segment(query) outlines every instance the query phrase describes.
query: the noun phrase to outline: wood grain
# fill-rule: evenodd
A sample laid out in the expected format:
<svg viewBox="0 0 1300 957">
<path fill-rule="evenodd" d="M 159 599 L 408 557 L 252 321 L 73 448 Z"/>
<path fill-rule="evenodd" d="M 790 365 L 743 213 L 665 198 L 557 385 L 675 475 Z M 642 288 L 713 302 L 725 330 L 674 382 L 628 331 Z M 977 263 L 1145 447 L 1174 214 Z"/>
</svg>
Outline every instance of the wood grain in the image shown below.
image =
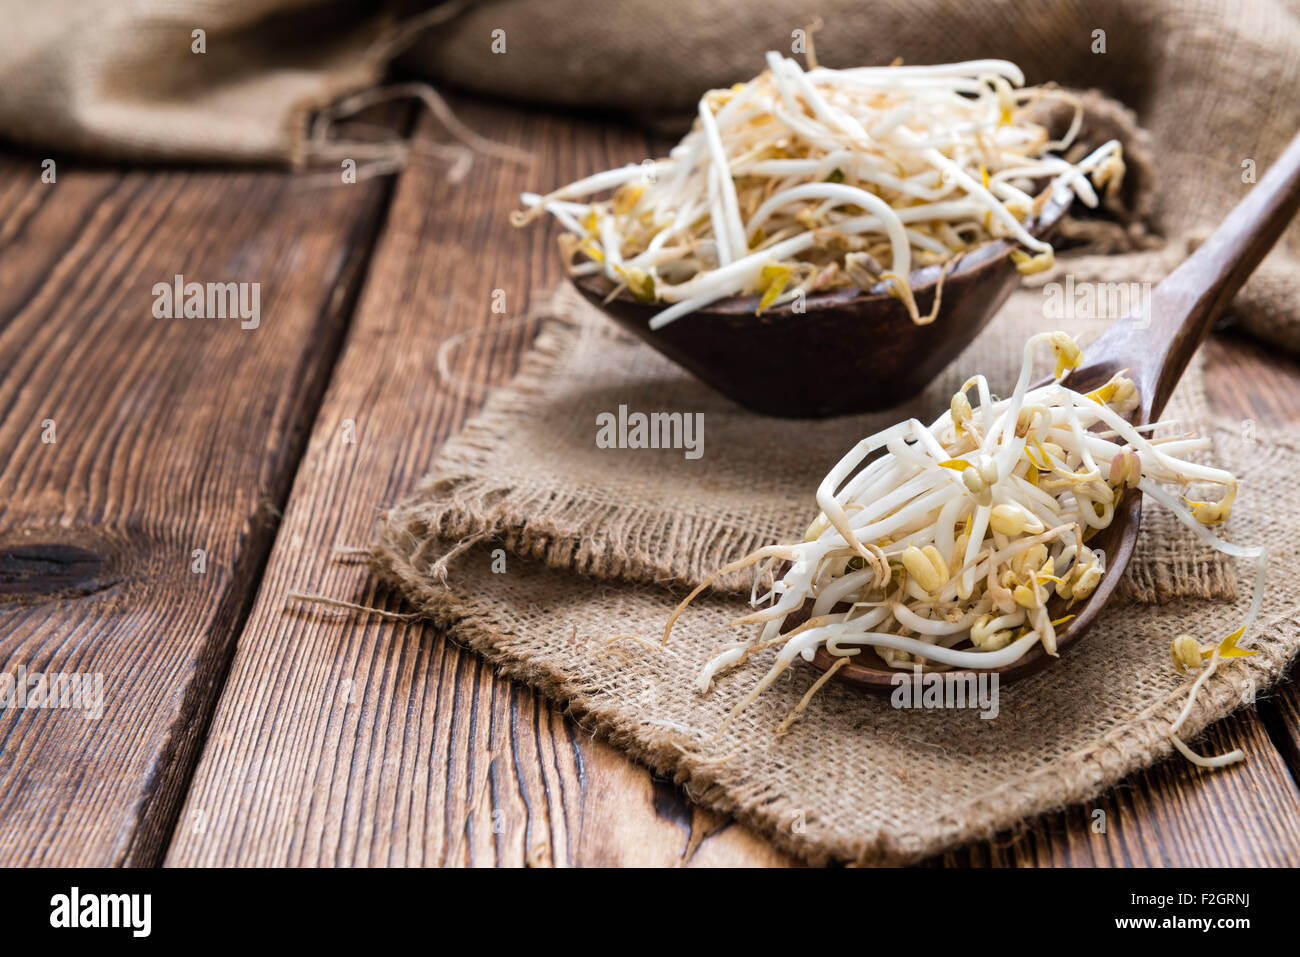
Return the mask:
<svg viewBox="0 0 1300 957">
<path fill-rule="evenodd" d="M 937 862 L 947 866 L 1092 866 L 1115 867 L 1296 866 L 1300 861 L 1300 814 L 1295 786 L 1282 757 L 1273 746 L 1257 716 L 1248 712 L 1219 723 L 1205 736 L 1202 747 L 1217 754 L 1240 746 L 1249 755 L 1246 762 L 1210 776 L 1180 759 L 1171 759 L 1131 777 L 1095 801 L 1026 823 L 1020 831 L 943 855 Z"/>
<path fill-rule="evenodd" d="M 103 680 L 104 715 L 93 721 L 79 711 L 12 707 L 0 710 L 0 865 L 107 865 L 156 863 L 167 841 L 243 617 L 251 600 L 309 424 L 315 412 L 388 190 L 383 183 L 321 193 L 301 192 L 284 173 L 81 170 L 60 161 L 56 183 L 41 183 L 39 157 L 15 156 L 0 160 L 0 557 L 0 671 L 97 673 Z M 261 322 L 257 329 L 241 329 L 239 319 L 155 319 L 152 286 L 179 273 L 194 281 L 259 282 Z M 194 572 L 194 549 L 205 550 L 206 571 Z"/>
<path fill-rule="evenodd" d="M 509 319 L 527 314 L 533 292 L 559 278 L 552 232 L 512 230 L 505 220 L 520 190 L 598 170 L 647 149 L 640 134 L 500 108 L 461 106 L 466 122 L 536 152 L 530 170 L 481 160 L 468 181 L 454 187 L 441 166 L 422 160 L 403 174 L 343 354 L 309 443 L 255 607 L 244 634 L 170 853 L 168 864 L 512 864 L 763 862 L 778 856 L 754 836 L 694 810 L 606 745 L 598 744 L 528 689 L 497 677 L 489 665 L 419 624 L 400 624 L 286 602 L 287 592 L 303 588 L 368 604 L 382 600 L 367 589 L 364 568 L 330 560 L 333 546 L 369 541 L 377 506 L 409 493 L 441 443 L 476 409 L 483 392 L 438 381 L 436 347 L 450 336 L 502 322 L 501 331 L 469 340 L 453 364 L 457 378 L 474 384 L 506 379 L 533 331 Z M 505 290 L 508 316 L 490 312 L 494 289 Z M 341 424 L 355 420 L 355 444 L 342 442 Z M 425 121 L 418 135 L 435 137 L 437 127 Z"/>
<path fill-rule="evenodd" d="M 504 865 L 789 863 L 751 832 L 694 807 L 674 788 L 588 735 L 527 688 L 496 677 L 488 664 L 425 627 L 290 603 L 286 593 L 299 588 L 396 609 L 369 587 L 363 566 L 330 559 L 333 547 L 367 542 L 377 507 L 410 492 L 444 439 L 458 429 L 482 398 L 482 389 L 460 389 L 438 381 L 434 360 L 438 344 L 453 335 L 500 323 L 498 331 L 466 341 L 455 364 L 456 375 L 476 384 L 507 379 L 532 331 L 507 321 L 526 314 L 533 294 L 559 278 L 550 231 L 513 231 L 505 221 L 517 192 L 640 159 L 651 150 L 638 133 L 566 117 L 460 101 L 455 108 L 477 130 L 535 151 L 530 170 L 484 162 L 465 183 L 452 187 L 438 166 L 421 162 L 403 173 L 356 317 L 299 472 L 256 605 L 244 633 L 167 861 L 170 865 L 339 864 Z M 1100 802 L 1033 823 L 1026 831 L 949 855 L 934 864 L 1297 863 L 1300 793 L 1259 718 L 1248 712 L 1216 726 L 1206 747 L 1243 747 L 1249 763 L 1212 776 L 1173 761 L 1138 775 Z M 508 316 L 490 313 L 492 290 L 506 291 Z M 341 442 L 341 423 L 351 417 L 357 424 L 355 445 Z M 1106 811 L 1106 833 L 1092 831 L 1094 808 Z M 1286 372 L 1278 381 L 1300 396 L 1300 379 Z M 420 138 L 436 136 L 434 123 L 419 124 Z"/>
</svg>

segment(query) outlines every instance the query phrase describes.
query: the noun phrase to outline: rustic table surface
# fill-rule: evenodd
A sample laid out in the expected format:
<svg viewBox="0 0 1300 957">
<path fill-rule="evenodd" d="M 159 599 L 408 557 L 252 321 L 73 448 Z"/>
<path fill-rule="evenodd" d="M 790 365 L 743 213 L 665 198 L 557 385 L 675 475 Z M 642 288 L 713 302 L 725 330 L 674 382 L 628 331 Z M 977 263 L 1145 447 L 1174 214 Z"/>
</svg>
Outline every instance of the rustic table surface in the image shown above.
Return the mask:
<svg viewBox="0 0 1300 957">
<path fill-rule="evenodd" d="M 395 598 L 371 590 L 363 565 L 334 557 L 335 546 L 367 542 L 377 509 L 412 490 L 441 443 L 473 415 L 483 390 L 447 390 L 434 367 L 439 342 L 493 321 L 493 290 L 504 290 L 509 316 L 526 316 L 531 297 L 560 278 L 551 231 L 508 226 L 518 192 L 638 159 L 664 145 L 618 125 L 460 98 L 459 115 L 479 131 L 533 151 L 531 168 L 480 160 L 464 183 L 449 184 L 444 162 L 418 154 L 403 173 L 345 185 L 338 175 L 295 176 L 276 171 L 129 169 L 58 161 L 56 183 L 41 182 L 41 156 L 12 151 L 0 159 L 0 671 L 103 673 L 104 716 L 38 708 L 0 710 L 0 865 L 765 865 L 793 863 L 745 828 L 706 810 L 572 723 L 552 704 L 424 625 L 301 606 L 285 596 L 300 588 L 397 609 Z M 943 865 L 1300 865 L 1300 688 L 1293 684 L 1211 729 L 1207 750 L 1244 749 L 1248 762 L 1208 775 L 1176 759 L 1134 776 L 1099 800 L 1028 823 L 1019 831 L 936 858 Z M 1229 332 L 1207 342 L 1211 398 L 1221 411 L 1265 424 L 1300 424 L 1300 363 Z M 261 326 L 253 332 L 229 322 L 155 320 L 152 287 L 178 274 L 200 281 L 239 278 L 261 282 Z M 465 341 L 454 359 L 457 376 L 487 385 L 508 379 L 533 330 L 519 322 Z M 376 121 L 431 145 L 442 135 L 431 118 L 392 110 Z M 1106 811 L 1104 833 L 1093 828 L 1096 808 Z"/>
</svg>

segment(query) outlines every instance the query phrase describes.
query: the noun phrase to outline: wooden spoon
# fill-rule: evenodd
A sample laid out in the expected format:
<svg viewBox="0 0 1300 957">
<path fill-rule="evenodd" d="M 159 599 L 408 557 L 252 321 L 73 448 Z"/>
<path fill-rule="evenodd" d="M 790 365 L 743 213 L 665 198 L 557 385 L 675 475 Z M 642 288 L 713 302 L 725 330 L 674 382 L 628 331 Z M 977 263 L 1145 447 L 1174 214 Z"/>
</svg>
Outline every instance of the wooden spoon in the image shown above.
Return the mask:
<svg viewBox="0 0 1300 957">
<path fill-rule="evenodd" d="M 1154 289 L 1141 315 L 1116 321 L 1084 351 L 1082 364 L 1068 375 L 1064 383 L 1078 392 L 1088 392 L 1100 386 L 1123 369 L 1139 388 L 1141 403 L 1128 418 L 1140 426 L 1157 420 L 1193 354 L 1227 305 L 1272 246 L 1300 207 L 1300 138 L 1298 134 L 1270 169 L 1208 239 L 1190 257 Z M 1115 590 L 1133 552 L 1140 526 L 1142 495 L 1126 496 L 1127 507 L 1117 509 L 1112 523 L 1088 543 L 1106 554 L 1107 570 L 1097 588 L 1056 639 L 1060 654 L 1077 644 Z M 890 668 L 868 647 L 835 675 L 844 681 L 874 692 L 889 693 L 898 686 L 899 670 Z M 1012 665 L 986 670 L 1004 683 L 1041 670 L 1055 659 L 1038 645 Z M 824 670 L 835 661 L 829 654 L 820 649 L 813 662 Z M 947 674 L 973 674 L 979 671 L 971 669 Z"/>
</svg>

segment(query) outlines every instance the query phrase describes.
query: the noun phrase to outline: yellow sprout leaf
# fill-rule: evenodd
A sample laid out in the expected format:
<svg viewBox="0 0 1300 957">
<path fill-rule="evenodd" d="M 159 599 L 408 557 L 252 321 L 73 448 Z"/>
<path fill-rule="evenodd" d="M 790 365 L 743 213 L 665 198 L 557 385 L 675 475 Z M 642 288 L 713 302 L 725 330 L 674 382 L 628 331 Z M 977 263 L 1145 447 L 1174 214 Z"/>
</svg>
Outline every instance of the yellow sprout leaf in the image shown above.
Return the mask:
<svg viewBox="0 0 1300 957">
<path fill-rule="evenodd" d="M 1076 614 L 1072 613 L 1051 621 L 1051 625 L 1055 628 L 1076 617 Z"/>
<path fill-rule="evenodd" d="M 618 271 L 624 278 L 629 291 L 638 302 L 649 303 L 655 301 L 655 282 L 653 276 L 643 270 L 636 268 L 628 268 L 618 267 Z"/>
<path fill-rule="evenodd" d="M 1033 465 L 1035 469 L 1042 471 L 1051 471 L 1050 457 L 1039 441 L 1036 436 L 1031 435 L 1030 440 L 1037 449 L 1042 458 L 1040 463 L 1030 452 L 1027 445 L 1024 451 L 1025 458 Z"/>
<path fill-rule="evenodd" d="M 1085 397 L 1093 400 L 1103 405 L 1109 402 L 1114 396 L 1117 389 L 1116 383 L 1111 382 L 1085 394 Z"/>
<path fill-rule="evenodd" d="M 961 459 L 951 459 L 939 463 L 941 467 L 947 468 L 959 472 L 963 471 L 971 466 L 971 462 Z"/>
<path fill-rule="evenodd" d="M 1239 649 L 1236 642 L 1244 635 L 1245 626 L 1243 625 L 1225 638 L 1218 646 L 1218 650 L 1221 657 L 1244 657 L 1257 654 L 1256 650 Z M 1209 658 L 1213 653 L 1213 647 L 1202 651 L 1202 658 Z"/>
<path fill-rule="evenodd" d="M 617 190 L 614 196 L 613 208 L 616 214 L 625 215 L 634 208 L 646 190 L 646 184 L 626 184 Z"/>
<path fill-rule="evenodd" d="M 771 263 L 762 267 L 760 288 L 764 290 L 762 297 L 755 313 L 760 315 L 780 297 L 788 285 L 791 275 L 790 267 L 777 263 Z"/>
</svg>

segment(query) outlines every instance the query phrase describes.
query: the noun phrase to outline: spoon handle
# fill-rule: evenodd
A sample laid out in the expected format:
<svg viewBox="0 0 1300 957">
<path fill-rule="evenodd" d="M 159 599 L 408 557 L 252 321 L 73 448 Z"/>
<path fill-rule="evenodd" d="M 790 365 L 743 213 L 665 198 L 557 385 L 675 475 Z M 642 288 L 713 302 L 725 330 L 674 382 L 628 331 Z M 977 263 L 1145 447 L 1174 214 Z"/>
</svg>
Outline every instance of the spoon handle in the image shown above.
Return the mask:
<svg viewBox="0 0 1300 957">
<path fill-rule="evenodd" d="M 1154 289 L 1147 301 L 1143 323 L 1127 317 L 1114 323 L 1086 350 L 1084 365 L 1096 359 L 1128 367 L 1142 397 L 1144 421 L 1153 421 L 1159 416 L 1185 368 L 1217 318 L 1280 236 L 1300 206 L 1300 135 L 1296 136 L 1265 174 L 1206 241 Z"/>
</svg>

